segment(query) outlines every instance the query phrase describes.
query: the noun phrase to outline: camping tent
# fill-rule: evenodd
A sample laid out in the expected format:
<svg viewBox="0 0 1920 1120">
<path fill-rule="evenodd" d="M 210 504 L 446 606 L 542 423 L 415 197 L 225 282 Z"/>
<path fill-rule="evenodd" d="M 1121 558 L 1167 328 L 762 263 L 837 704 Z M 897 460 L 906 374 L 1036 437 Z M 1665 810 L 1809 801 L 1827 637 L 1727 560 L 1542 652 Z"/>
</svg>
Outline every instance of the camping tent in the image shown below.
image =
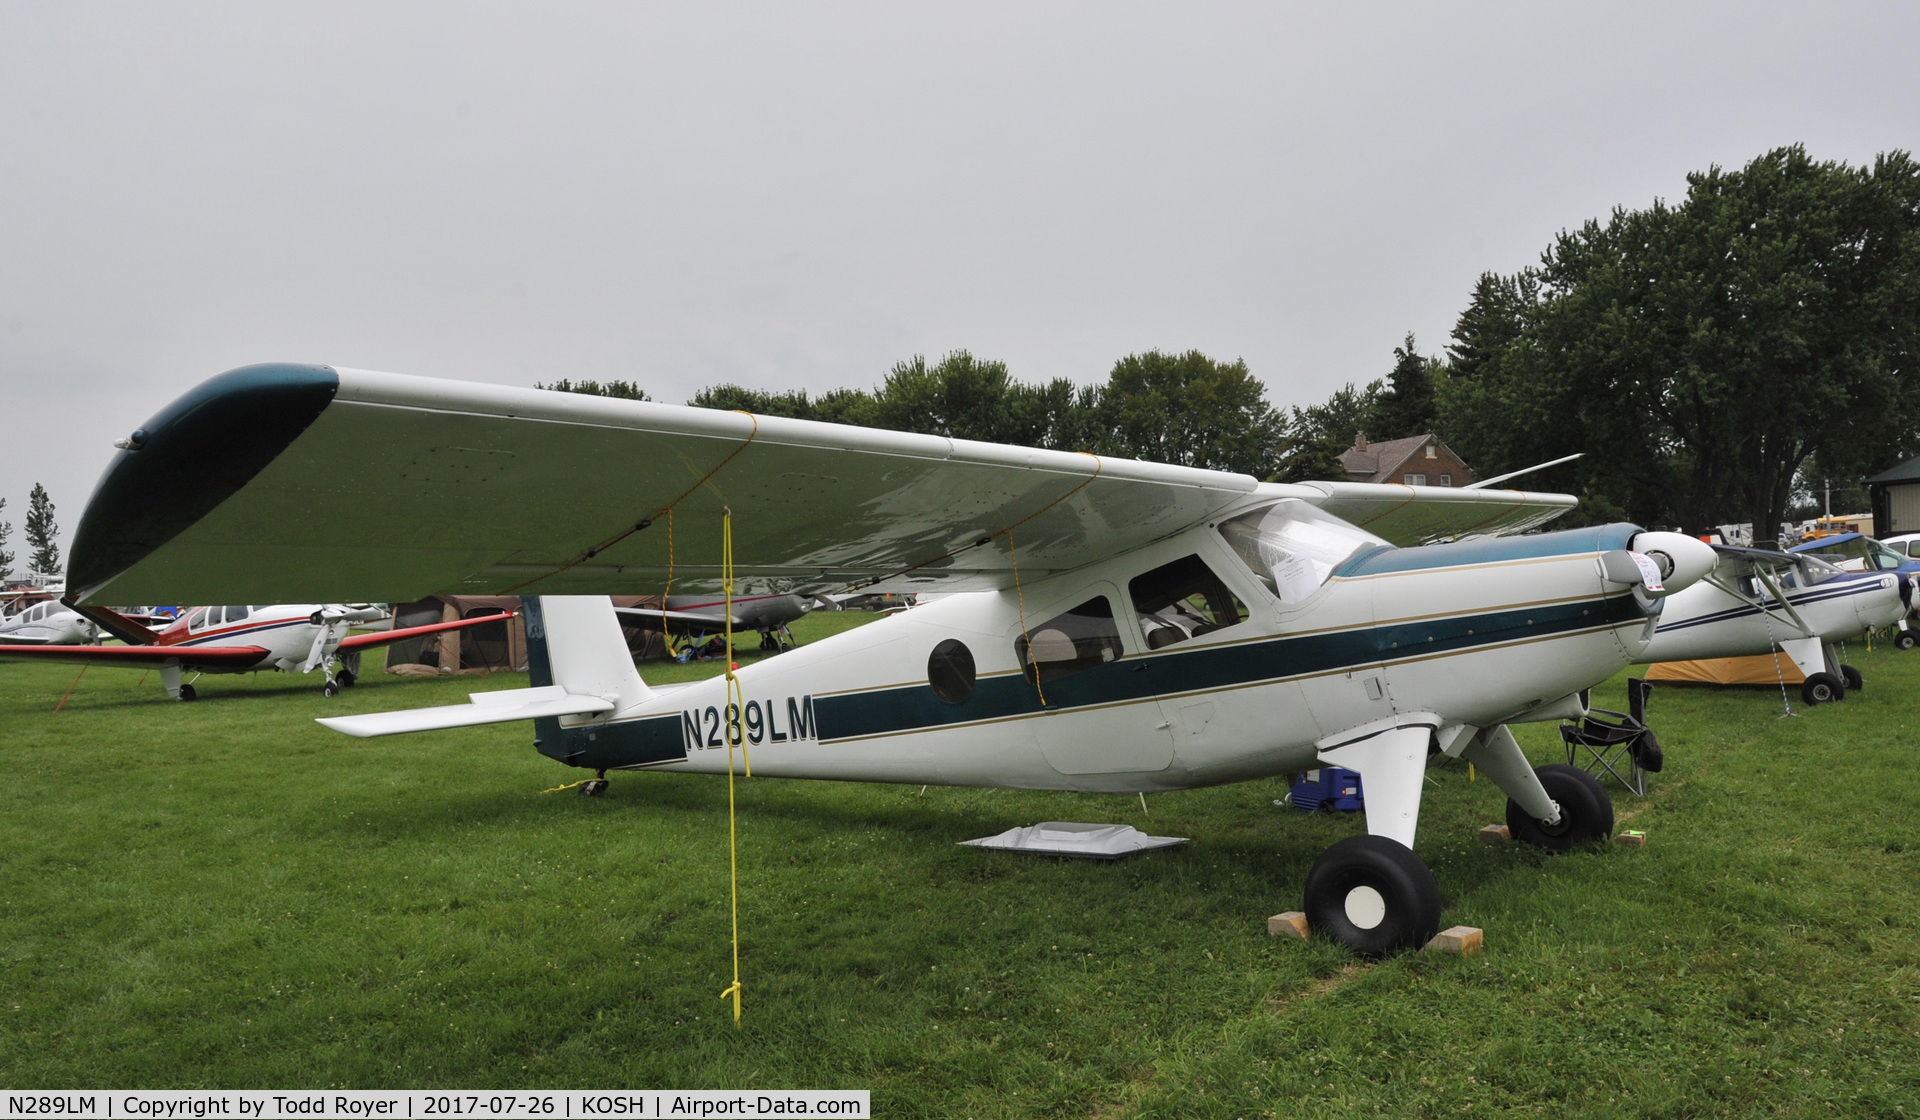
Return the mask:
<svg viewBox="0 0 1920 1120">
<path fill-rule="evenodd" d="M 1647 668 L 1646 679 L 1658 681 L 1731 685 L 1777 686 L 1783 682 L 1788 685 L 1797 685 L 1805 681 L 1805 676 L 1791 658 L 1781 655 L 1756 655 L 1742 657 L 1654 663 Z"/>
<path fill-rule="evenodd" d="M 480 617 L 512 610 L 516 616 L 502 621 L 394 643 L 388 650 L 386 661 L 388 672 L 398 671 L 398 667 L 416 665 L 434 668 L 503 671 L 525 671 L 527 667 L 526 638 L 519 596 L 436 596 L 394 605 L 394 628 Z M 669 655 L 664 635 L 657 629 L 649 630 L 622 618 L 622 629 L 635 660 L 664 658 Z M 614 596 L 614 605 L 659 608 L 660 596 Z"/>
</svg>

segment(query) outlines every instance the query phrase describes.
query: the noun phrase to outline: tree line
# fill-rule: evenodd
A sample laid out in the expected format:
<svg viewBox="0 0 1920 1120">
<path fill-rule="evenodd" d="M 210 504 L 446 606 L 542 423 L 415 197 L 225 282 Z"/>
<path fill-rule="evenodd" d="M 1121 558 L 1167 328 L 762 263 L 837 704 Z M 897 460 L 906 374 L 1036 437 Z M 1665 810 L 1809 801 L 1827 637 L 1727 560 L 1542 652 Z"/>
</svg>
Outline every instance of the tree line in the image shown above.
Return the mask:
<svg viewBox="0 0 1920 1120">
<path fill-rule="evenodd" d="M 897 363 L 872 390 L 840 388 L 813 397 L 805 390 L 767 391 L 726 384 L 699 390 L 690 405 L 1033 447 L 1075 451 L 1239 472 L 1284 481 L 1342 477 L 1337 458 L 1359 430 L 1421 430 L 1433 420 L 1430 360 L 1416 355 L 1410 335 L 1389 381 L 1344 390 L 1325 405 L 1283 413 L 1268 402 L 1265 388 L 1242 360 L 1220 361 L 1195 350 L 1172 354 L 1156 350 L 1121 357 L 1102 384 L 1079 387 L 1065 377 L 1032 384 L 1011 376 L 1005 363 L 958 349 L 931 363 L 921 355 Z M 643 400 L 651 399 L 635 382 L 558 381 L 537 387 Z"/>
<path fill-rule="evenodd" d="M 1383 379 L 1342 387 L 1321 403 L 1277 409 L 1243 361 L 1156 350 L 1120 358 L 1100 385 L 1020 382 L 1000 363 L 959 349 L 931 363 L 921 356 L 897 363 L 874 389 L 764 391 L 727 384 L 700 390 L 692 405 L 1237 471 L 1280 482 L 1344 478 L 1338 457 L 1363 431 L 1376 440 L 1437 433 L 1483 478 L 1583 451 L 1584 459 L 1528 478 L 1524 486 L 1575 492 L 1582 502 L 1567 524 L 1618 519 L 1696 530 L 1750 520 L 1764 541 L 1819 479 L 1839 479 L 1857 504 L 1858 480 L 1920 454 L 1920 378 L 1913 367 L 1920 334 L 1920 166 L 1899 150 L 1859 167 L 1813 160 L 1800 145 L 1769 151 L 1735 172 L 1716 167 L 1690 175 L 1685 198 L 1586 222 L 1555 237 L 1535 267 L 1479 277 L 1443 354 L 1422 355 L 1409 333 Z M 558 382 L 543 387 L 648 400 L 635 382 Z"/>
<path fill-rule="evenodd" d="M 27 572 L 42 577 L 59 575 L 63 571 L 57 539 L 59 531 L 55 516 L 55 507 L 43 485 L 35 483 L 30 494 L 28 512 L 24 527 L 24 535 L 30 550 Z M 16 553 L 7 549 L 14 527 L 10 521 L 0 519 L 0 583 L 13 578 Z M 5 498 L 0 498 L 0 514 L 4 514 L 7 504 Z"/>
</svg>

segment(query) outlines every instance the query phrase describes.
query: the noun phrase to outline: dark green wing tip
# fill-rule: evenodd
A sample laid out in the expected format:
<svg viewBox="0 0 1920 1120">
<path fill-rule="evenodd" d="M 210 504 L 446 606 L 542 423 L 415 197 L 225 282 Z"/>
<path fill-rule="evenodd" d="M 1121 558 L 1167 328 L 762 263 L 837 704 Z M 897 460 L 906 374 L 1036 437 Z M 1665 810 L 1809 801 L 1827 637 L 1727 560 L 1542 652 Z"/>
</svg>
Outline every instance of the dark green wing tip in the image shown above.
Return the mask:
<svg viewBox="0 0 1920 1120">
<path fill-rule="evenodd" d="M 131 435 L 104 472 L 81 518 L 70 553 L 69 589 L 81 601 L 199 520 L 251 480 L 312 424 L 338 393 L 339 376 L 328 366 L 271 363 L 242 367 L 211 378 L 168 405 Z"/>
</svg>

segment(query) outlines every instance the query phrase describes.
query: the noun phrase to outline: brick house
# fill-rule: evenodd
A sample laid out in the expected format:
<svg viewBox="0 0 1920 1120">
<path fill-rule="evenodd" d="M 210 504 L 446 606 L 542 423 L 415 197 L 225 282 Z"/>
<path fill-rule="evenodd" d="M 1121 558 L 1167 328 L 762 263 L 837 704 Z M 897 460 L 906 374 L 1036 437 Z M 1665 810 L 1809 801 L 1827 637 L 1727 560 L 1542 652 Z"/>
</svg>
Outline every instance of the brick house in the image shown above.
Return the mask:
<svg viewBox="0 0 1920 1120">
<path fill-rule="evenodd" d="M 1427 434 L 1369 444 L 1365 432 L 1357 434 L 1355 446 L 1341 453 L 1340 459 L 1348 481 L 1458 487 L 1475 481 L 1473 473 L 1450 448 L 1431 434 Z"/>
</svg>

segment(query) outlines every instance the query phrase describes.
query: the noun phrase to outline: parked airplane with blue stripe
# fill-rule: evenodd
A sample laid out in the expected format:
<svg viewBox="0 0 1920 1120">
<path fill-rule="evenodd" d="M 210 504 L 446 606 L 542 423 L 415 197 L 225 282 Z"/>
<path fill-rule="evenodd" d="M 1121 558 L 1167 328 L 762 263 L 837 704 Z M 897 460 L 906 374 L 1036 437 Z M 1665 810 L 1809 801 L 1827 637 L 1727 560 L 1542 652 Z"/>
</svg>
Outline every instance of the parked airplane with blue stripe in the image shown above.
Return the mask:
<svg viewBox="0 0 1920 1120">
<path fill-rule="evenodd" d="M 1803 674 L 1802 697 L 1810 705 L 1844 699 L 1848 689 L 1862 688 L 1864 679 L 1842 656 L 1838 645 L 1905 618 L 1915 599 L 1915 576 L 1890 570 L 1845 571 L 1811 553 L 1785 553 L 1717 546 L 1723 561 L 1707 578 L 1670 597 L 1650 641 L 1635 661 L 1646 664 L 1784 653 Z"/>
<path fill-rule="evenodd" d="M 1183 789 L 1340 765 L 1364 777 L 1367 832 L 1330 846 L 1307 876 L 1305 905 L 1314 933 L 1374 955 L 1421 945 L 1438 930 L 1436 879 L 1413 850 L 1429 754 L 1468 759 L 1505 794 L 1515 837 L 1554 849 L 1607 838 L 1614 818 L 1605 791 L 1572 766 L 1530 766 L 1507 725 L 1581 715 L 1584 693 L 1642 653 L 1668 597 L 1711 572 L 1716 553 L 1697 539 L 1623 524 L 1517 537 L 1573 505 L 1569 495 L 1347 483 L 1267 484 L 1241 474 L 709 410 L 317 366 L 268 365 L 232 371 L 193 390 L 122 442 L 76 532 L 69 583 L 83 603 L 181 597 L 214 587 L 253 598 L 365 597 L 402 602 L 435 593 L 520 594 L 525 600 L 532 687 L 475 694 L 468 705 L 324 719 L 332 729 L 363 736 L 531 719 L 538 751 L 598 776 L 617 769 L 870 781 L 1128 793 Z M 707 682 L 650 688 L 635 669 L 607 595 L 658 592 L 671 577 L 675 590 L 736 595 L 939 591 L 939 599 Z"/>
</svg>

